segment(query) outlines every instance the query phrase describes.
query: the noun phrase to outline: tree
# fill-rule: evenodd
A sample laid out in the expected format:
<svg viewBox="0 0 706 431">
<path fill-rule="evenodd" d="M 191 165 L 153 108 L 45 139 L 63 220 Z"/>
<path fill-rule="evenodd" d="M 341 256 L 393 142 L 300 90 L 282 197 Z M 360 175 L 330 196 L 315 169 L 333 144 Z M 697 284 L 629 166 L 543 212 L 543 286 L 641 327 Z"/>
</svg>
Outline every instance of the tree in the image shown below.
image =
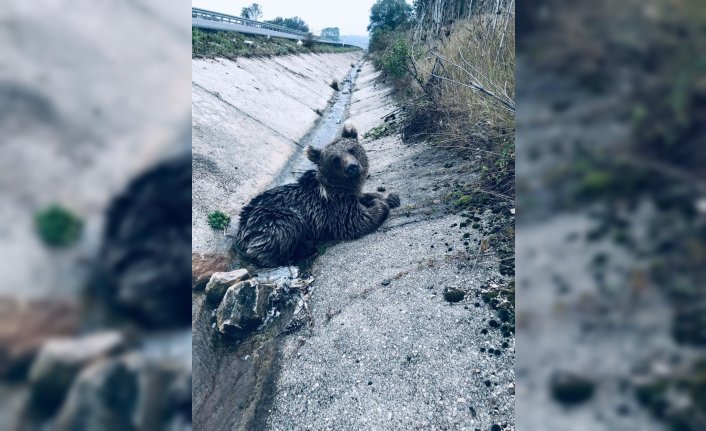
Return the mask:
<svg viewBox="0 0 706 431">
<path fill-rule="evenodd" d="M 316 42 L 316 39 L 313 33 L 309 32 L 308 32 L 305 37 L 303 41 L 303 45 L 308 48 L 309 48 L 313 47 Z"/>
<path fill-rule="evenodd" d="M 242 18 L 253 20 L 257 20 L 262 17 L 262 10 L 259 4 L 253 3 L 252 5 L 242 8 L 241 15 Z"/>
<path fill-rule="evenodd" d="M 276 18 L 269 20 L 265 20 L 266 23 L 269 23 L 281 26 L 285 26 L 284 22 L 284 18 L 280 17 L 276 17 Z"/>
<path fill-rule="evenodd" d="M 409 23 L 412 16 L 412 7 L 403 0 L 377 0 L 375 4 L 371 7 L 370 23 L 367 27 L 368 31 L 374 32 L 377 30 L 386 30 L 384 31 L 394 30 Z"/>
<path fill-rule="evenodd" d="M 276 17 L 276 18 L 266 21 L 265 22 L 286 27 L 288 28 L 306 33 L 310 30 L 308 25 L 301 18 L 297 17 L 288 18 Z"/>
<path fill-rule="evenodd" d="M 338 27 L 329 27 L 321 30 L 320 36 L 322 38 L 334 41 L 339 41 L 340 39 L 340 32 Z"/>
</svg>

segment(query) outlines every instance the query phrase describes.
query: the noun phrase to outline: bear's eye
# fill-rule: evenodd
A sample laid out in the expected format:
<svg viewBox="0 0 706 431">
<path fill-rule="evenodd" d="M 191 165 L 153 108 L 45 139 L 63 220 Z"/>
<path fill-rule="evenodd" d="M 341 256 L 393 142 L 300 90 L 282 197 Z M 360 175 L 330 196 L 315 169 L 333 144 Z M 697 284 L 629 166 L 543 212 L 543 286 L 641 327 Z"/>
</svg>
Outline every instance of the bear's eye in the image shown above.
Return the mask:
<svg viewBox="0 0 706 431">
<path fill-rule="evenodd" d="M 350 148 L 348 151 L 349 154 L 354 155 L 355 155 L 355 150 L 354 148 Z"/>
<path fill-rule="evenodd" d="M 334 156 L 332 160 L 334 164 L 339 164 L 341 160 L 339 156 Z"/>
</svg>

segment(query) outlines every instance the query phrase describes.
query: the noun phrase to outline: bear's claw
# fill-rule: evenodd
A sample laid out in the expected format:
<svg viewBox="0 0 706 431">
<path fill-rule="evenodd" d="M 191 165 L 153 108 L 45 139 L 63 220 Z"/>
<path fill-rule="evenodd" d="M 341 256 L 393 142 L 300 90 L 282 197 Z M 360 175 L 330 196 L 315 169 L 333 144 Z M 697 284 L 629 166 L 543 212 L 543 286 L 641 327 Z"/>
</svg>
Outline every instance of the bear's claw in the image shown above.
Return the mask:
<svg viewBox="0 0 706 431">
<path fill-rule="evenodd" d="M 392 209 L 399 207 L 401 203 L 399 195 L 395 193 L 391 193 L 387 196 L 386 201 L 389 207 Z"/>
</svg>

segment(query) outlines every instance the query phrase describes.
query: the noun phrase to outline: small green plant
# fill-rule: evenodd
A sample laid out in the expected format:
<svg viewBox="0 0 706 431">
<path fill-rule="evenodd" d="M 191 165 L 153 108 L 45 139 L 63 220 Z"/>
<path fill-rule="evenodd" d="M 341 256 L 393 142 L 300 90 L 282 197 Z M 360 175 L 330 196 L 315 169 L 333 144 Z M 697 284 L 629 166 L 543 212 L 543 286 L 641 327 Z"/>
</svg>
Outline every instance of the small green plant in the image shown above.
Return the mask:
<svg viewBox="0 0 706 431">
<path fill-rule="evenodd" d="M 608 192 L 614 182 L 614 176 L 608 171 L 597 170 L 595 171 L 589 172 L 581 179 L 579 187 L 579 194 L 582 196 L 594 196 L 604 194 Z"/>
<path fill-rule="evenodd" d="M 388 123 L 384 123 L 380 125 L 373 128 L 367 132 L 364 136 L 364 138 L 369 139 L 375 140 L 387 136 L 392 135 L 394 131 L 392 127 Z"/>
<path fill-rule="evenodd" d="M 218 210 L 215 211 L 208 214 L 208 222 L 210 226 L 214 229 L 221 230 L 225 230 L 228 225 L 229 225 L 230 221 L 230 216 Z"/>
<path fill-rule="evenodd" d="M 83 226 L 83 222 L 69 210 L 57 204 L 53 204 L 44 210 L 36 214 L 35 219 L 36 228 L 39 236 L 45 244 L 56 247 L 66 247 L 75 243 L 80 236 Z"/>
<path fill-rule="evenodd" d="M 461 195 L 454 203 L 455 205 L 459 207 L 463 207 L 468 206 L 472 203 L 472 199 L 471 196 L 467 195 Z"/>
</svg>

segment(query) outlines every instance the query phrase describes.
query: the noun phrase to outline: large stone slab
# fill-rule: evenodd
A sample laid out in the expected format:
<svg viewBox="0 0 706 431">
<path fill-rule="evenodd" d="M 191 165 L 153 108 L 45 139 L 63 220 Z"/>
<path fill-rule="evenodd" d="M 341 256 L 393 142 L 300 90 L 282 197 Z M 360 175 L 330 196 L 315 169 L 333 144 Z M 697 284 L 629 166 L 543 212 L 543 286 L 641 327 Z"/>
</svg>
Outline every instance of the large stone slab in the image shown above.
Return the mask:
<svg viewBox="0 0 706 431">
<path fill-rule="evenodd" d="M 249 272 L 245 269 L 238 269 L 230 272 L 219 272 L 213 273 L 205 289 L 206 296 L 210 303 L 216 305 L 220 304 L 229 287 L 249 277 Z"/>
<path fill-rule="evenodd" d="M 52 412 L 59 406 L 76 376 L 82 368 L 94 361 L 118 352 L 126 346 L 126 341 L 123 335 L 117 331 L 106 331 L 91 334 L 76 338 L 58 338 L 47 341 L 42 347 L 31 369 L 29 377 L 31 388 L 31 402 L 33 407 L 46 413 Z"/>
<path fill-rule="evenodd" d="M 236 337 L 243 337 L 262 323 L 267 315 L 269 300 L 269 296 L 273 289 L 273 285 L 262 284 L 256 278 L 236 283 L 227 290 L 223 299 L 216 312 L 217 326 L 221 333 Z"/>
</svg>

